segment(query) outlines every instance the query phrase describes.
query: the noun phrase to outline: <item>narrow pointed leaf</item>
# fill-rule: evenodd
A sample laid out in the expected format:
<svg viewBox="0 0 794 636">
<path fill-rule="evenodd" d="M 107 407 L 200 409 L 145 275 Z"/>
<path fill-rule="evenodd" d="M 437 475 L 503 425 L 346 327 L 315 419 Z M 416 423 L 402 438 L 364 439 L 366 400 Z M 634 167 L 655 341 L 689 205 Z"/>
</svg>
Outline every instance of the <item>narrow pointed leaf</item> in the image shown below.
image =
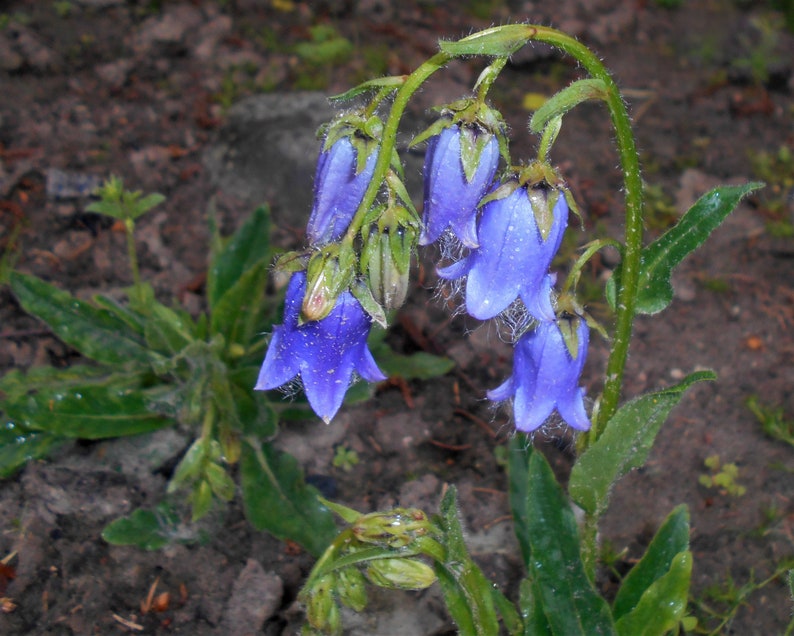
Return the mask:
<svg viewBox="0 0 794 636">
<path fill-rule="evenodd" d="M 466 548 L 460 523 L 457 514 L 456 489 L 449 487 L 441 503 L 438 523 L 444 535 L 442 543 L 446 548 L 446 558 L 444 562 L 434 562 L 434 568 L 444 596 L 446 606 L 457 626 L 459 634 L 466 636 L 496 636 L 500 631 L 492 594 L 492 584 L 472 560 Z"/>
<path fill-rule="evenodd" d="M 24 310 L 44 321 L 58 338 L 90 359 L 110 365 L 126 366 L 132 362 L 149 365 L 150 356 L 140 335 L 113 312 L 92 305 L 76 298 L 69 293 L 33 276 L 13 272 L 10 277 L 11 288 Z"/>
<path fill-rule="evenodd" d="M 154 394 L 143 388 L 143 376 L 115 374 L 91 381 L 73 382 L 63 385 L 44 385 L 11 402 L 4 402 L 2 407 L 8 421 L 33 430 L 45 431 L 57 436 L 87 439 L 98 439 L 130 435 L 154 431 L 169 425 L 172 421 L 152 409 Z"/>
<path fill-rule="evenodd" d="M 689 547 L 689 515 L 685 505 L 679 505 L 670 514 L 655 535 L 642 558 L 629 572 L 623 581 L 613 604 L 613 617 L 618 620 L 638 606 L 643 595 L 655 582 L 667 574 L 673 566 L 673 561 L 676 556 L 687 551 Z"/>
<path fill-rule="evenodd" d="M 316 490 L 304 482 L 302 472 L 293 456 L 275 450 L 268 444 L 263 445 L 255 439 L 248 438 L 243 445 L 240 468 L 241 480 L 246 516 L 257 530 L 264 530 L 283 540 L 291 540 L 300 544 L 315 556 L 320 556 L 337 535 L 337 531 L 332 514 L 320 501 Z"/>
<path fill-rule="evenodd" d="M 404 84 L 407 76 L 385 76 L 387 77 L 378 78 L 366 81 L 350 89 L 343 93 L 331 96 L 330 99 L 336 101 L 346 101 L 354 98 L 363 93 L 373 91 L 379 91 L 383 89 L 391 88 L 395 90 Z"/>
<path fill-rule="evenodd" d="M 630 470 L 642 466 L 646 459 L 661 425 L 689 387 L 696 382 L 717 379 L 713 371 L 700 371 L 689 375 L 681 383 L 660 391 L 643 395 L 623 405 L 607 423 L 600 437 L 577 461 L 572 470 L 569 482 L 569 492 L 574 501 L 589 514 L 599 516 L 606 510 L 611 486 Z"/>
<path fill-rule="evenodd" d="M 622 636 L 662 636 L 671 632 L 685 616 L 692 569 L 692 552 L 684 551 L 673 558 L 668 572 L 655 581 L 643 594 L 635 608 L 617 622 L 618 633 Z"/>
<path fill-rule="evenodd" d="M 270 246 L 270 216 L 267 208 L 261 205 L 226 242 L 215 235 L 212 242 L 213 248 L 207 278 L 207 293 L 209 305 L 212 311 L 224 293 L 233 287 L 239 278 L 254 265 L 261 261 L 269 263 L 272 257 Z"/>
<path fill-rule="evenodd" d="M 581 558 L 578 528 L 571 506 L 544 456 L 527 445 L 526 450 L 526 469 L 527 485 L 522 489 L 528 494 L 525 508 L 514 512 L 516 528 L 523 551 L 530 552 L 526 563 L 536 600 L 546 617 L 552 634 L 562 636 L 616 634 L 608 605 L 595 590 L 586 573 Z M 522 460 L 510 457 L 511 469 Z"/>
<path fill-rule="evenodd" d="M 150 305 L 148 315 L 144 325 L 144 333 L 148 347 L 155 351 L 169 357 L 179 353 L 193 341 L 195 325 L 189 317 L 184 316 L 177 312 L 154 300 Z"/>
<path fill-rule="evenodd" d="M 673 296 L 671 280 L 672 271 L 690 253 L 702 244 L 736 207 L 744 196 L 764 186 L 758 181 L 739 186 L 720 186 L 702 196 L 681 218 L 677 224 L 652 243 L 642 250 L 639 285 L 635 311 L 639 313 L 654 314 L 663 310 L 671 303 Z M 606 287 L 606 297 L 611 307 L 615 310 L 617 289 L 621 271 L 618 266 Z"/>
<path fill-rule="evenodd" d="M 13 422 L 6 422 L 0 429 L 0 479 L 8 478 L 29 461 L 45 457 L 56 448 L 67 441 L 66 438 L 43 431 L 37 431 Z M 0 411 L 3 407 L 0 403 Z"/>
<path fill-rule="evenodd" d="M 542 132 L 549 121 L 567 112 L 582 102 L 594 99 L 604 100 L 607 94 L 606 87 L 602 79 L 587 79 L 577 80 L 548 99 L 533 115 L 530 121 L 529 127 L 532 132 L 538 134 Z"/>
<path fill-rule="evenodd" d="M 236 344 L 246 348 L 254 336 L 262 330 L 267 302 L 265 294 L 268 272 L 268 261 L 261 260 L 240 274 L 232 286 L 223 291 L 214 306 L 211 315 L 210 330 L 211 334 L 223 334 L 227 345 Z"/>
</svg>

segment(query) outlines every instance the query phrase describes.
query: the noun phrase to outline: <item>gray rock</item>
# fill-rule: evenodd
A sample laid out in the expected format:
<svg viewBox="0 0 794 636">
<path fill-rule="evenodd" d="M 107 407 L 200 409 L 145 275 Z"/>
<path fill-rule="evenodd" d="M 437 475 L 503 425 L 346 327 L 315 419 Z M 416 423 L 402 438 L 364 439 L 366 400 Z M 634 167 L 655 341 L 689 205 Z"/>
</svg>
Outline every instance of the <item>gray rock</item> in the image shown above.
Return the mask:
<svg viewBox="0 0 794 636">
<path fill-rule="evenodd" d="M 275 218 L 281 223 L 300 227 L 305 224 L 312 202 L 312 187 L 315 165 L 320 148 L 316 133 L 319 126 L 333 118 L 334 112 L 325 95 L 318 93 L 273 93 L 244 99 L 229 110 L 227 123 L 220 132 L 218 141 L 203 156 L 214 186 L 253 206 L 266 203 L 271 205 Z"/>
<path fill-rule="evenodd" d="M 233 586 L 232 591 L 224 612 L 219 633 L 224 634 L 255 634 L 260 632 L 266 620 L 275 614 L 280 605 L 283 593 L 283 584 L 281 579 L 272 572 L 265 572 L 262 566 L 257 560 L 249 559 Z"/>
</svg>

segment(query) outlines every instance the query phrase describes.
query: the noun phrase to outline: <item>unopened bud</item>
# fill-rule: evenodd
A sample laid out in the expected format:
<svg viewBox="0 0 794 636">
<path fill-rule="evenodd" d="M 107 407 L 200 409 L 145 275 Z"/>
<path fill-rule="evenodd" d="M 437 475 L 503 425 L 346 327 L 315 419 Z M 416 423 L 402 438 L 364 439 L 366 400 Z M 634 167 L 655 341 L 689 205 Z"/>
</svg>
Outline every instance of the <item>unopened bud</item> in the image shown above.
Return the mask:
<svg viewBox="0 0 794 636">
<path fill-rule="evenodd" d="M 385 210 L 377 221 L 371 224 L 369 235 L 365 240 L 360 266 L 362 273 L 366 275 L 373 297 L 387 311 L 402 306 L 408 291 L 410 262 L 417 235 L 416 223 L 407 209 L 398 205 L 393 205 Z"/>
<path fill-rule="evenodd" d="M 421 510 L 398 508 L 387 513 L 372 513 L 361 517 L 352 525 L 352 530 L 356 539 L 365 543 L 384 545 L 396 548 L 405 546 L 414 541 L 416 537 L 426 535 L 431 526 L 425 513 Z"/>
<path fill-rule="evenodd" d="M 311 626 L 325 633 L 338 633 L 340 625 L 339 609 L 333 597 L 333 587 L 335 580 L 334 574 L 328 574 L 321 579 L 309 590 L 306 605 L 307 619 Z"/>
<path fill-rule="evenodd" d="M 336 304 L 338 296 L 348 288 L 353 278 L 355 257 L 351 249 L 337 244 L 330 244 L 311 256 L 307 269 L 307 285 L 301 311 L 302 319 L 306 321 L 320 320 L 326 317 L 333 309 Z"/>
<path fill-rule="evenodd" d="M 356 566 L 345 568 L 338 572 L 337 592 L 342 603 L 357 612 L 361 612 L 366 607 L 367 603 L 366 581 L 363 574 Z"/>
<path fill-rule="evenodd" d="M 410 558 L 388 558 L 369 561 L 367 575 L 373 584 L 390 589 L 415 590 L 425 589 L 434 583 L 436 579 L 435 573 L 430 566 L 419 560 Z"/>
</svg>

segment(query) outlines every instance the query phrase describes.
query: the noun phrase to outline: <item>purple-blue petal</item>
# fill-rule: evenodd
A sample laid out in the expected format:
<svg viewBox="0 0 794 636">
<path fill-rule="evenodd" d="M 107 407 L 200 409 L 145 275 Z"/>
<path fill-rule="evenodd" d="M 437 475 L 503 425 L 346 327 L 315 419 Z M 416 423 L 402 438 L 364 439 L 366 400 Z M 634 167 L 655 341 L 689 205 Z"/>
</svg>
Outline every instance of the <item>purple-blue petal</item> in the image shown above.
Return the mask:
<svg viewBox="0 0 794 636">
<path fill-rule="evenodd" d="M 493 135 L 480 155 L 477 168 L 471 182 L 467 178 L 462 164 L 460 138 L 461 130 L 459 125 L 451 125 L 429 141 L 424 168 L 424 193 L 423 228 L 419 241 L 422 246 L 436 241 L 448 227 L 465 246 L 472 248 L 478 245 L 476 226 L 477 207 L 493 180 L 499 161 L 499 150 L 497 138 Z"/>
<path fill-rule="evenodd" d="M 335 241 L 341 238 L 346 231 L 355 213 L 372 178 L 377 157 L 377 152 L 370 153 L 364 168 L 360 173 L 356 173 L 358 152 L 348 137 L 343 137 L 332 145 L 330 149 L 321 153 L 318 160 L 314 186 L 314 201 L 311 215 L 307 225 L 307 235 L 311 243 L 319 245 Z"/>
<path fill-rule="evenodd" d="M 517 429 L 528 432 L 539 428 L 556 409 L 562 419 L 571 426 L 579 430 L 589 430 L 590 422 L 584 407 L 584 390 L 577 385 L 585 362 L 589 336 L 588 328 L 584 320 L 579 320 L 577 357 L 573 358 L 568 350 L 557 322 L 553 321 L 542 321 L 534 331 L 524 334 L 515 345 L 513 375 L 504 383 L 487 394 L 493 401 L 503 401 L 513 396 L 513 413 Z"/>
<path fill-rule="evenodd" d="M 348 290 L 340 295 L 334 308 L 325 319 L 298 324 L 301 301 L 306 288 L 306 273 L 298 272 L 291 277 L 285 300 L 284 324 L 276 326 L 255 389 L 265 390 L 277 387 L 300 375 L 308 401 L 315 412 L 328 423 L 340 408 L 354 371 L 370 381 L 378 381 L 386 378 L 377 366 L 367 346 L 367 339 L 372 321 Z"/>
</svg>

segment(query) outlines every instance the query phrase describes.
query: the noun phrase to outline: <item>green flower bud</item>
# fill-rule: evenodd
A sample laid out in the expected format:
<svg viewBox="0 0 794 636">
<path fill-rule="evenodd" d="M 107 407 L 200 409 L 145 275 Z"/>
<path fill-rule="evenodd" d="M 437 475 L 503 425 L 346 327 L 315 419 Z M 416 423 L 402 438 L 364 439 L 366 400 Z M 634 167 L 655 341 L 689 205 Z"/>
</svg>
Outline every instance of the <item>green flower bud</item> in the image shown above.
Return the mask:
<svg viewBox="0 0 794 636">
<path fill-rule="evenodd" d="M 375 222 L 369 225 L 369 235 L 365 237 L 365 242 L 360 261 L 360 270 L 367 278 L 373 297 L 386 311 L 400 307 L 403 303 L 408 292 L 410 263 L 418 232 L 416 222 L 410 211 L 401 205 L 395 204 L 386 208 Z"/>
<path fill-rule="evenodd" d="M 387 513 L 372 513 L 361 517 L 353 524 L 352 529 L 355 537 L 361 542 L 382 545 L 396 548 L 403 547 L 414 541 L 416 537 L 425 535 L 431 527 L 426 515 L 423 511 L 416 509 L 408 509 L 399 508 Z"/>
<path fill-rule="evenodd" d="M 367 603 L 366 581 L 361 571 L 355 567 L 348 567 L 338 572 L 337 594 L 343 604 L 357 612 L 361 612 L 366 607 Z"/>
<path fill-rule="evenodd" d="M 435 582 L 436 577 L 432 568 L 423 562 L 416 559 L 404 558 L 388 558 L 374 560 L 368 563 L 367 576 L 373 584 L 390 589 L 415 590 L 425 589 Z"/>
<path fill-rule="evenodd" d="M 325 633 L 338 634 L 341 628 L 339 609 L 334 599 L 333 588 L 336 577 L 332 574 L 328 574 L 320 579 L 308 592 L 308 598 L 306 602 L 306 611 L 308 621 L 312 627 Z"/>
<path fill-rule="evenodd" d="M 336 244 L 329 244 L 311 256 L 307 269 L 307 285 L 301 311 L 301 318 L 305 321 L 316 321 L 325 318 L 335 306 L 339 295 L 347 290 L 354 277 L 355 256 L 352 249 L 344 245 Z"/>
</svg>

